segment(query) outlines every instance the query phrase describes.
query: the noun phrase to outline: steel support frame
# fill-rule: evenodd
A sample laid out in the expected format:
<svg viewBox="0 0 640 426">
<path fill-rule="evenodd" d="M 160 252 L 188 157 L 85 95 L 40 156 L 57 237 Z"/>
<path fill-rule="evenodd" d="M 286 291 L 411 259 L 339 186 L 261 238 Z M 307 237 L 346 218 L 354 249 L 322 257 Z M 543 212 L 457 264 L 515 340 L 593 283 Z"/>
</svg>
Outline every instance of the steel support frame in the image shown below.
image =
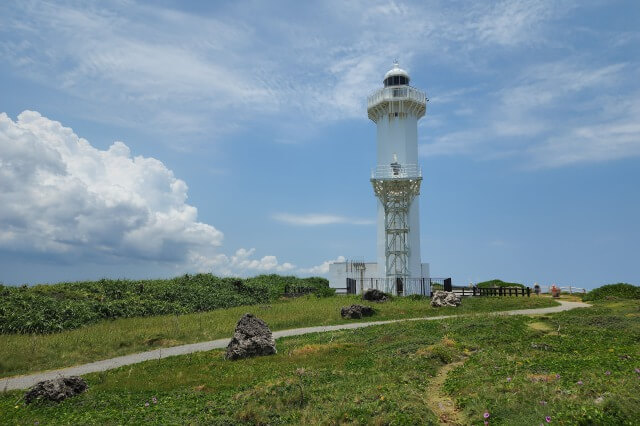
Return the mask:
<svg viewBox="0 0 640 426">
<path fill-rule="evenodd" d="M 385 214 L 385 245 L 386 277 L 409 279 L 409 257 L 410 253 L 409 230 L 409 210 L 412 202 L 419 193 L 422 177 L 409 178 L 371 179 L 375 194 L 380 200 L 383 206 Z"/>
</svg>

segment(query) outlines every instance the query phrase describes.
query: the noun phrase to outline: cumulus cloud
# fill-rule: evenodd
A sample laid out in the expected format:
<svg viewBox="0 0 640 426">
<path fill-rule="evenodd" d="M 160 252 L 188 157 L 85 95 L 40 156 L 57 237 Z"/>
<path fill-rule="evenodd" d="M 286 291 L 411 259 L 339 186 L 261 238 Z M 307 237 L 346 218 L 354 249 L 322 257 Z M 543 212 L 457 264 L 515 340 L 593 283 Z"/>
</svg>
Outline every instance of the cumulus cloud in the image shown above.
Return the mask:
<svg viewBox="0 0 640 426">
<path fill-rule="evenodd" d="M 212 270 L 221 275 L 243 275 L 255 273 L 267 273 L 276 272 L 280 273 L 289 272 L 294 272 L 295 265 L 287 262 L 280 263 L 276 256 L 270 255 L 265 256 L 259 259 L 251 259 L 255 252 L 254 248 L 249 249 L 239 248 L 233 255 L 229 256 L 222 254 L 210 257 L 199 257 L 195 260 L 200 270 Z"/>
<path fill-rule="evenodd" d="M 319 265 L 314 266 L 309 268 L 299 268 L 299 272 L 307 274 L 320 275 L 324 275 L 328 274 L 329 270 L 330 264 L 335 263 L 345 262 L 346 258 L 343 256 L 339 256 L 333 260 L 328 260 Z"/>
<path fill-rule="evenodd" d="M 0 249 L 28 253 L 39 252 L 66 258 L 105 259 L 126 257 L 132 259 L 184 263 L 194 256 L 210 254 L 222 243 L 223 234 L 213 226 L 197 221 L 197 209 L 186 203 L 188 186 L 157 159 L 131 155 L 129 148 L 123 142 L 115 142 L 106 150 L 99 150 L 68 128 L 33 111 L 24 111 L 14 123 L 4 112 L 0 117 Z"/>
<path fill-rule="evenodd" d="M 197 209 L 187 203 L 187 184 L 174 176 L 173 172 L 157 159 L 133 155 L 124 142 L 115 142 L 106 150 L 97 149 L 70 129 L 33 111 L 23 111 L 15 122 L 4 113 L 0 113 L 0 251 L 19 253 L 23 255 L 42 255 L 48 258 L 71 263 L 81 261 L 116 263 L 136 261 L 161 263 L 176 266 L 183 270 L 215 273 L 221 275 L 241 275 L 276 272 L 324 274 L 328 272 L 329 261 L 315 267 L 298 269 L 292 263 L 279 261 L 273 254 L 254 259 L 256 249 L 239 248 L 232 256 L 220 253 L 224 234 L 213 226 L 197 221 Z M 322 220 L 343 222 L 345 218 L 329 217 Z M 306 221 L 319 220 L 312 214 Z M 335 261 L 345 261 L 341 256 Z"/>
</svg>

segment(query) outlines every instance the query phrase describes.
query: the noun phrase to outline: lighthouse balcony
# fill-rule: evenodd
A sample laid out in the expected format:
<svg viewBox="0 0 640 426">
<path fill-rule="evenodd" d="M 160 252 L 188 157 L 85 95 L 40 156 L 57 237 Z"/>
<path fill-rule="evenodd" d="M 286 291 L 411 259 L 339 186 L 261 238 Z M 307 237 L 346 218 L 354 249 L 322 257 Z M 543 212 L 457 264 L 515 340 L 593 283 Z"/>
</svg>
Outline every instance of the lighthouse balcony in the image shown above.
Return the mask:
<svg viewBox="0 0 640 426">
<path fill-rule="evenodd" d="M 404 100 L 413 101 L 423 105 L 426 105 L 427 100 L 425 92 L 419 90 L 410 86 L 399 86 L 395 87 L 385 87 L 378 90 L 368 97 L 368 109 L 372 108 L 383 102 L 394 101 L 400 101 Z"/>
<path fill-rule="evenodd" d="M 388 165 L 379 165 L 374 169 L 372 170 L 371 179 L 379 180 L 396 179 L 410 179 L 421 178 L 422 174 L 420 166 L 416 164 L 410 164 L 402 165 L 395 163 Z"/>
</svg>

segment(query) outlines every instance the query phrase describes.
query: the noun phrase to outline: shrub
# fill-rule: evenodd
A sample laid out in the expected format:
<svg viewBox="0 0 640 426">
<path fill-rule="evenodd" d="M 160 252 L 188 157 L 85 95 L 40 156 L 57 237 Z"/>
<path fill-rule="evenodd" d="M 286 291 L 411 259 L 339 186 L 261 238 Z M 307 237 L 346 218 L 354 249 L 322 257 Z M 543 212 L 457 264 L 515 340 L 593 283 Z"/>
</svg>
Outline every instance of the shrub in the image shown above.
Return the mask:
<svg viewBox="0 0 640 426">
<path fill-rule="evenodd" d="M 495 279 L 491 280 L 478 283 L 477 285 L 479 288 L 502 287 L 525 287 L 523 284 L 519 283 L 504 282 L 504 281 L 498 279 Z"/>
<path fill-rule="evenodd" d="M 619 283 L 615 284 L 608 284 L 592 290 L 583 296 L 583 301 L 591 301 L 611 299 L 640 299 L 640 287 L 626 283 Z"/>
<path fill-rule="evenodd" d="M 314 292 L 315 296 L 320 297 L 331 297 L 335 295 L 336 290 L 327 286 L 326 287 L 322 286 L 323 287 L 318 287 Z"/>
<path fill-rule="evenodd" d="M 291 276 L 265 275 L 247 279 L 233 278 L 221 278 L 208 274 L 186 275 L 163 280 L 115 280 L 102 279 L 97 281 L 14 287 L 0 285 L 0 333 L 51 333 L 75 328 L 101 320 L 128 317 L 191 313 L 244 305 L 265 303 L 275 299 L 283 293 L 285 285 L 312 287 L 317 295 L 323 297 L 333 295 L 335 290 L 329 289 L 328 281 L 322 278 L 299 278 Z"/>
</svg>

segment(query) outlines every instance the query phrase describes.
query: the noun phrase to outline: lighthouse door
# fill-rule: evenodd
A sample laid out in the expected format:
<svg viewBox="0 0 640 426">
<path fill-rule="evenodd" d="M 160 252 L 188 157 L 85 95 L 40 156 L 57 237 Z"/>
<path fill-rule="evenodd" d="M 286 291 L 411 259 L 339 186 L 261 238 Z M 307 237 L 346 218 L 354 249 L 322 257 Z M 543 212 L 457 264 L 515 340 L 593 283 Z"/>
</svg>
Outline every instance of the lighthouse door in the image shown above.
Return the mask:
<svg viewBox="0 0 640 426">
<path fill-rule="evenodd" d="M 396 294 L 399 296 L 403 295 L 403 282 L 402 278 L 396 278 Z"/>
<path fill-rule="evenodd" d="M 356 294 L 356 280 L 352 278 L 348 278 L 346 279 L 347 285 L 347 294 Z"/>
</svg>

